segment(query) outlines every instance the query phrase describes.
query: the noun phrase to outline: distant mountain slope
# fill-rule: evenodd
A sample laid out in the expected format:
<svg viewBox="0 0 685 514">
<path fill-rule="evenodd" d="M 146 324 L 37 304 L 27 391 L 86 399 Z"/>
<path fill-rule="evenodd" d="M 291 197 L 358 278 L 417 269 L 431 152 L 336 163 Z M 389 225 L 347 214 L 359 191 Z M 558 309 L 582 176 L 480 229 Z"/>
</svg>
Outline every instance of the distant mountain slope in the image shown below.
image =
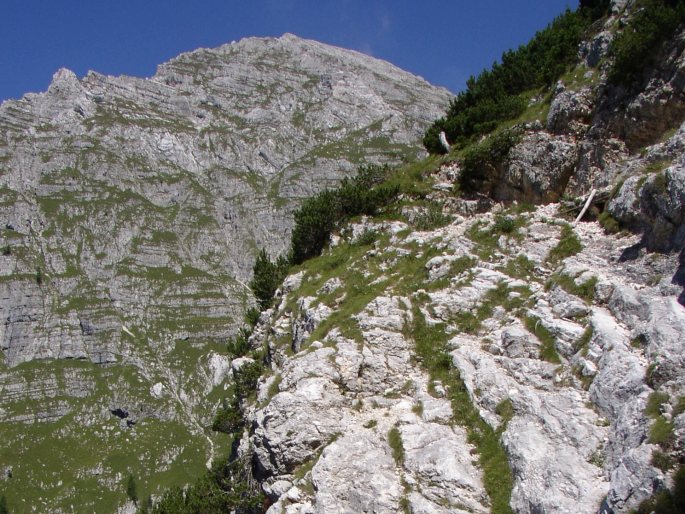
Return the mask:
<svg viewBox="0 0 685 514">
<path fill-rule="evenodd" d="M 426 127 L 447 105 L 450 94 L 387 63 L 356 53 L 287 35 L 277 39 L 256 38 L 184 54 L 160 66 L 153 78 L 109 77 L 92 72 L 80 81 L 70 70 L 58 70 L 48 91 L 0 105 L 0 320 L 0 404 L 1 466 L 12 476 L 0 488 L 7 491 L 13 511 L 110 512 L 125 499 L 124 482 L 130 472 L 144 493 L 190 480 L 223 443 L 207 431 L 230 365 L 223 345 L 242 320 L 250 294 L 246 287 L 258 247 L 266 247 L 273 255 L 286 249 L 294 209 L 302 199 L 333 185 L 363 162 L 402 162 L 422 153 L 419 140 Z"/>
</svg>

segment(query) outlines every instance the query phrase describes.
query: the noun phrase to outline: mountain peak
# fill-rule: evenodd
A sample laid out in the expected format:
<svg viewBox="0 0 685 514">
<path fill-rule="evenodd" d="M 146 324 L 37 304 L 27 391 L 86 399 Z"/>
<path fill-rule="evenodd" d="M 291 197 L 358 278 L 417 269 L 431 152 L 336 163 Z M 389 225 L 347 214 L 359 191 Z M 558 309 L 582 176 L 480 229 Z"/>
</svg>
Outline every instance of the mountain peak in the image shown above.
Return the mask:
<svg viewBox="0 0 685 514">
<path fill-rule="evenodd" d="M 239 329 L 252 296 L 247 287 L 258 248 L 276 256 L 286 250 L 294 212 L 304 198 L 335 185 L 365 163 L 398 163 L 422 155 L 421 134 L 449 103 L 449 93 L 384 63 L 287 34 L 277 38 L 249 38 L 213 49 L 200 49 L 171 59 L 150 79 L 89 73 L 81 81 L 68 69 L 57 70 L 48 91 L 0 106 L 0 198 L 1 240 L 5 252 L 0 259 L 0 350 L 0 383 L 22 384 L 16 394 L 0 398 L 1 429 L 20 427 L 22 437 L 9 437 L 11 454 L 22 457 L 2 464 L 12 468 L 28 498 L 51 497 L 41 511 L 70 511 L 75 487 L 80 491 L 84 510 L 104 512 L 114 504 L 101 493 L 129 472 L 129 462 L 143 462 L 140 478 L 154 495 L 182 482 L 188 468 L 199 474 L 225 441 L 205 432 L 218 405 L 203 400 L 208 393 L 221 398 L 232 374 L 225 341 Z M 47 444 L 68 474 L 39 467 L 40 458 L 22 450 L 24 437 Z M 58 383 L 60 402 L 31 396 Z M 90 456 L 99 463 L 98 481 L 91 480 Z M 80 461 L 69 448 L 79 445 L 90 457 Z M 44 419 L 56 424 L 56 433 L 45 429 Z"/>
</svg>

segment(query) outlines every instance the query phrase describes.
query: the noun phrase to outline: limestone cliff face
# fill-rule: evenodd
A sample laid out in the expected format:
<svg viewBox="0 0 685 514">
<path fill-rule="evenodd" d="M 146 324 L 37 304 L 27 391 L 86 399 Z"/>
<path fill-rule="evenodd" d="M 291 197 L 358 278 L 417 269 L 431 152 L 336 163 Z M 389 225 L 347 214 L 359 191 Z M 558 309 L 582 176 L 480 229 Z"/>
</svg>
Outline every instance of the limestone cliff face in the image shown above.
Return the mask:
<svg viewBox="0 0 685 514">
<path fill-rule="evenodd" d="M 442 514 L 457 512 L 625 513 L 671 482 L 673 466 L 685 456 L 685 313 L 682 289 L 685 206 L 685 143 L 682 35 L 673 40 L 639 84 L 621 89 L 608 84 L 608 44 L 635 2 L 617 0 L 604 27 L 579 49 L 579 63 L 545 97 L 533 98 L 515 143 L 476 197 L 454 197 L 452 190 L 461 173 L 459 158 L 430 168 L 422 179 L 433 188 L 419 199 L 408 193 L 381 218 L 358 219 L 333 236 L 324 254 L 303 264 L 284 280 L 271 309 L 262 314 L 249 343 L 265 355 L 266 370 L 255 395 L 242 403 L 247 426 L 232 452 L 246 462 L 267 497 L 268 514 L 356 512 Z M 301 199 L 337 182 L 361 161 L 398 162 L 414 153 L 423 128 L 442 112 L 449 95 L 382 62 L 286 35 L 279 39 L 254 39 L 179 56 L 147 80 L 57 73 L 49 91 L 0 106 L 1 215 L 5 221 L 0 269 L 0 334 L 5 361 L 0 369 L 0 428 L 10 444 L 0 452 L 9 499 L 33 498 L 37 510 L 68 512 L 80 493 L 85 511 L 124 503 L 125 476 L 134 473 L 147 493 L 190 481 L 214 455 L 228 454 L 227 441 L 205 430 L 231 382 L 250 357 L 230 361 L 222 341 L 238 326 L 247 302 L 246 284 L 256 248 L 265 247 L 274 255 L 285 248 L 293 209 Z M 566 197 L 585 197 L 593 187 L 601 192 L 588 219 L 571 228 Z M 602 209 L 604 226 L 633 231 L 609 235 L 595 219 Z M 512 200 L 546 204 L 538 207 L 497 203 Z M 56 440 L 70 452 L 54 452 Z"/>
<path fill-rule="evenodd" d="M 58 70 L 47 92 L 0 105 L 0 429 L 3 434 L 2 464 L 11 468 L 17 497 L 34 499 L 39 511 L 67 510 L 76 490 L 82 491 L 85 509 L 100 511 L 124 498 L 118 483 L 131 471 L 150 493 L 173 483 L 183 484 L 214 455 L 214 437 L 206 430 L 220 397 L 229 366 L 224 343 L 242 321 L 250 296 L 246 286 L 257 249 L 265 247 L 273 256 L 287 249 L 293 211 L 302 199 L 336 183 L 362 163 L 398 163 L 422 153 L 418 141 L 427 124 L 446 107 L 450 94 L 380 60 L 288 35 L 276 39 L 256 38 L 182 55 L 161 66 L 152 78 L 110 77 L 91 72 L 81 80 L 68 70 Z M 45 470 L 37 464 L 46 448 L 54 449 L 61 446 Z M 71 442 L 82 448 L 84 453 L 67 451 Z"/>
</svg>

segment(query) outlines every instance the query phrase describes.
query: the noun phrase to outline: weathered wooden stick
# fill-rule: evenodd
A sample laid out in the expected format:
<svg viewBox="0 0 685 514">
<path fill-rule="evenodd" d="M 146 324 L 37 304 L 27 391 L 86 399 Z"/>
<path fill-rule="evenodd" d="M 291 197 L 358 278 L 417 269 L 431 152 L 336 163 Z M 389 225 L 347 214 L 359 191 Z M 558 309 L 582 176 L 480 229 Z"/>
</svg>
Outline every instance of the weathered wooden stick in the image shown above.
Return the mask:
<svg viewBox="0 0 685 514">
<path fill-rule="evenodd" d="M 446 135 L 444 131 L 441 131 L 439 137 L 440 142 L 445 149 L 448 153 L 450 152 L 451 148 L 447 140 Z"/>
<path fill-rule="evenodd" d="M 573 223 L 574 227 L 582 218 L 588 209 L 596 193 L 596 189 L 592 189 L 590 194 L 583 208 L 580 213 L 576 219 Z"/>
</svg>

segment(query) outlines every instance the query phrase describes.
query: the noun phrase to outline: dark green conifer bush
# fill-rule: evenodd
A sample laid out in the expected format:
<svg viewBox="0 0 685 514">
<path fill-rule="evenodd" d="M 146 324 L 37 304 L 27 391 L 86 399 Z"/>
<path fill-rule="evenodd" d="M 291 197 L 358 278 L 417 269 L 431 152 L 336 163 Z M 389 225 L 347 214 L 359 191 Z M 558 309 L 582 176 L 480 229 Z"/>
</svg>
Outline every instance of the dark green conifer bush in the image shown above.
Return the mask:
<svg viewBox="0 0 685 514">
<path fill-rule="evenodd" d="M 378 210 L 392 202 L 399 195 L 399 187 L 384 184 L 391 171 L 388 166 L 361 166 L 356 177 L 343 180 L 338 189 L 324 191 L 315 196 L 304 201 L 300 208 L 295 213 L 295 224 L 291 240 L 291 259 L 294 264 L 299 264 L 309 258 L 319 255 L 329 238 L 331 232 L 352 216 L 376 214 Z"/>
<path fill-rule="evenodd" d="M 685 22 L 685 0 L 638 0 L 633 8 L 633 14 L 627 24 L 612 42 L 608 53 L 615 59 L 609 75 L 610 82 L 627 86 L 633 83 L 638 83 L 643 70 L 653 64 L 654 59 L 663 48 L 664 44 L 673 37 L 677 28 Z"/>
<path fill-rule="evenodd" d="M 262 249 L 258 256 L 253 269 L 253 278 L 250 283 L 250 286 L 253 291 L 261 309 L 264 310 L 270 307 L 275 292 L 285 277 L 289 267 L 289 262 L 285 257 L 281 256 L 273 263 L 264 249 Z"/>
<path fill-rule="evenodd" d="M 235 459 L 216 463 L 210 471 L 185 490 L 178 488 L 174 488 L 166 492 L 160 501 L 150 510 L 151 514 L 221 514 L 232 512 L 239 514 L 261 514 L 263 510 L 264 498 L 257 484 L 251 479 L 250 463 Z"/>
<path fill-rule="evenodd" d="M 136 504 L 138 501 L 138 497 L 136 481 L 132 474 L 129 474 L 127 479 L 126 486 L 126 491 L 128 499 Z"/>
<path fill-rule="evenodd" d="M 551 85 L 575 62 L 579 44 L 593 22 L 607 13 L 611 3 L 606 0 L 592 0 L 583 2 L 577 11 L 568 10 L 557 18 L 546 28 L 538 32 L 531 41 L 515 50 L 509 50 L 502 55 L 501 63 L 495 63 L 490 70 L 485 70 L 476 78 L 472 76 L 467 82 L 466 90 L 462 92 L 451 102 L 445 117 L 438 120 L 429 128 L 422 142 L 430 153 L 445 153 L 439 139 L 439 133 L 444 130 L 449 142 L 461 148 L 477 137 L 491 132 L 503 121 L 517 118 L 527 108 L 527 99 L 522 93 Z"/>
</svg>

